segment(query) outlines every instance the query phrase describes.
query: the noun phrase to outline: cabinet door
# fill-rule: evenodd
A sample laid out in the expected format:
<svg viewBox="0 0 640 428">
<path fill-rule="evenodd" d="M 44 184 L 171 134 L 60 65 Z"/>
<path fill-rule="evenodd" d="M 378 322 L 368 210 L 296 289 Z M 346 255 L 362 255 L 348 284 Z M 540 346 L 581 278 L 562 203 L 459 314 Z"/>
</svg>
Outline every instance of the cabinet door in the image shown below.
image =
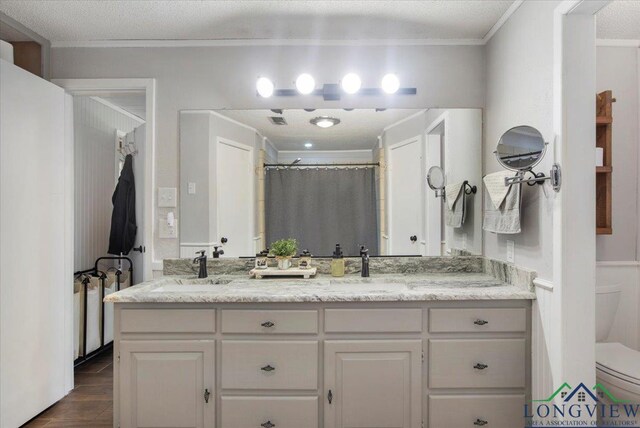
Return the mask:
<svg viewBox="0 0 640 428">
<path fill-rule="evenodd" d="M 421 364 L 422 342 L 418 340 L 373 340 L 351 341 L 325 341 L 325 389 L 324 394 L 325 428 L 419 428 L 422 422 L 421 399 Z"/>
<path fill-rule="evenodd" d="M 147 427 L 152 428 L 173 427 L 190 428 L 213 427 L 215 406 L 215 367 L 214 363 L 215 347 L 214 341 L 122 341 L 120 348 L 120 416 L 122 428 Z"/>
</svg>

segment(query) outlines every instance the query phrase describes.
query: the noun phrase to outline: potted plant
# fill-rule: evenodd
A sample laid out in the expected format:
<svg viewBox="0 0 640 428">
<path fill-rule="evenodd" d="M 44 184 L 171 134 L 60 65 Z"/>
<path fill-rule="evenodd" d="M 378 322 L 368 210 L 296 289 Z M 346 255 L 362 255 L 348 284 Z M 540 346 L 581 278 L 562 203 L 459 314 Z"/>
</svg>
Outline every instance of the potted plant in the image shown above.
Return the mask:
<svg viewBox="0 0 640 428">
<path fill-rule="evenodd" d="M 289 239 L 283 239 L 273 242 L 270 247 L 270 254 L 276 257 L 278 265 L 278 269 L 285 270 L 291 267 L 291 259 L 297 252 L 297 241 L 291 238 Z"/>
</svg>

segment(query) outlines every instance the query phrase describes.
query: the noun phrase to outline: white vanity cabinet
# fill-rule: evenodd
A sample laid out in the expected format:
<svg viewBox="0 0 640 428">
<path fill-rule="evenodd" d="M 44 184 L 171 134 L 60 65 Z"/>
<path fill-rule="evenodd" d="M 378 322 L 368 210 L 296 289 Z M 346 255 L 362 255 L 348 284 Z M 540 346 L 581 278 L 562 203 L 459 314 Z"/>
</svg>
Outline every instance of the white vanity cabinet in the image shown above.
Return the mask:
<svg viewBox="0 0 640 428">
<path fill-rule="evenodd" d="M 114 427 L 307 428 L 449 428 L 482 426 L 504 428 L 522 426 L 523 405 L 530 396 L 530 302 L 526 300 L 480 301 L 284 303 L 116 303 Z"/>
</svg>

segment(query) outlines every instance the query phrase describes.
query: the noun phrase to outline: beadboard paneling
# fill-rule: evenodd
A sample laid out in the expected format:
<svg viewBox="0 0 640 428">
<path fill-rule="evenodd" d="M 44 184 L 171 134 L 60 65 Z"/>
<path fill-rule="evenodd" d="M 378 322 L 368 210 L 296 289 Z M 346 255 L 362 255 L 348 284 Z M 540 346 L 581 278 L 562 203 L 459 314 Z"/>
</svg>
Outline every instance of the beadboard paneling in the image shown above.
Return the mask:
<svg viewBox="0 0 640 428">
<path fill-rule="evenodd" d="M 116 184 L 115 159 L 115 143 L 116 129 L 127 133 L 139 126 L 140 122 L 86 96 L 74 97 L 75 181 L 75 240 L 74 271 L 91 268 L 98 257 L 106 255 L 109 237 L 112 206 L 111 197 Z"/>
</svg>

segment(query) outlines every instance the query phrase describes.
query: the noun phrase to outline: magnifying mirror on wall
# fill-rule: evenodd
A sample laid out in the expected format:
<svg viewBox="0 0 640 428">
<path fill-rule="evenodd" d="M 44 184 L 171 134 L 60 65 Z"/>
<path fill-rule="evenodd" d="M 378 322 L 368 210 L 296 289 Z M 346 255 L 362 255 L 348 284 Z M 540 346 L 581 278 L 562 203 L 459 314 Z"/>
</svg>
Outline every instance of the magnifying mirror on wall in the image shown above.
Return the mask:
<svg viewBox="0 0 640 428">
<path fill-rule="evenodd" d="M 538 130 L 530 126 L 518 126 L 508 130 L 503 134 L 498 143 L 496 153 L 497 160 L 504 168 L 515 171 L 529 171 L 541 161 L 545 154 L 547 144 Z"/>
<path fill-rule="evenodd" d="M 548 146 L 539 130 L 530 126 L 523 125 L 514 127 L 508 130 L 503 134 L 498 142 L 496 151 L 494 153 L 500 165 L 509 170 L 518 172 L 515 177 L 505 178 L 505 185 L 508 186 L 514 184 L 527 183 L 528 185 L 543 184 L 546 180 L 550 180 L 554 190 L 559 191 L 561 184 L 561 170 L 559 164 L 554 164 L 548 177 L 543 173 L 536 173 L 531 170 L 541 162 L 545 155 Z M 533 178 L 527 180 L 524 176 L 528 173 L 532 174 Z"/>
<path fill-rule="evenodd" d="M 441 167 L 437 166 L 432 166 L 428 171 L 427 178 L 427 182 L 430 188 L 435 191 L 437 197 L 444 197 L 444 192 L 443 192 L 445 181 L 445 177 L 444 172 Z"/>
</svg>

